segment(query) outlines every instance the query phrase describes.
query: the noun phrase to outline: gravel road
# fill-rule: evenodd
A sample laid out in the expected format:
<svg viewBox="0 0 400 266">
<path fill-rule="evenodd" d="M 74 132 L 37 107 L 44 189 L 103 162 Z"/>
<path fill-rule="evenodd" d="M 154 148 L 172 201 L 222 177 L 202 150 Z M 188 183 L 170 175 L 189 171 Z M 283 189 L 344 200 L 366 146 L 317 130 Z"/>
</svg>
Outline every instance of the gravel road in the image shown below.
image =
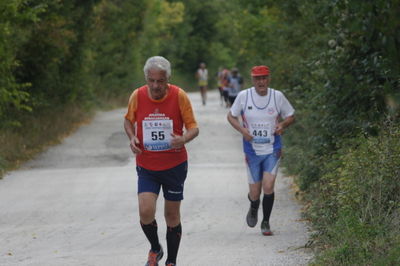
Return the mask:
<svg viewBox="0 0 400 266">
<path fill-rule="evenodd" d="M 56 266 L 60 265 L 99 266 L 133 266 L 145 264 L 149 245 L 139 225 L 136 192 L 135 162 L 128 145 L 128 141 L 123 130 L 124 108 L 111 111 L 98 113 L 90 124 L 81 126 L 75 133 L 64 140 L 62 144 L 50 148 L 35 159 L 27 163 L 19 170 L 11 172 L 0 181 L 0 265 Z M 185 199 L 182 204 L 183 235 L 178 256 L 178 265 L 185 266 L 210 265 L 226 266 L 239 265 L 307 265 L 313 254 L 304 248 L 309 236 L 306 223 L 301 220 L 300 211 L 301 206 L 297 203 L 290 188 L 292 180 L 280 173 L 276 185 L 276 197 L 270 223 L 275 235 L 269 237 L 261 236 L 259 225 L 254 228 L 247 228 L 245 218 L 249 203 L 247 199 L 247 180 L 242 151 L 240 135 L 231 128 L 226 119 L 227 110 L 220 105 L 218 91 L 210 91 L 208 105 L 202 107 L 199 93 L 189 93 L 200 127 L 200 136 L 187 145 L 189 156 L 189 172 L 185 187 Z M 165 248 L 165 223 L 163 217 L 163 200 L 161 196 L 158 203 L 157 218 L 161 243 Z"/>
</svg>

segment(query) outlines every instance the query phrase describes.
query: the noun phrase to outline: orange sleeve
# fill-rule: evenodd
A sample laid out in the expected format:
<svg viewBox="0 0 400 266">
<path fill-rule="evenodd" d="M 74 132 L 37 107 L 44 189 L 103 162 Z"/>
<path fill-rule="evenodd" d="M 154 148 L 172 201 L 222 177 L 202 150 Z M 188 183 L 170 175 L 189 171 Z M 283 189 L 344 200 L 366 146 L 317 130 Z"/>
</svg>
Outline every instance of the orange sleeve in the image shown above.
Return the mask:
<svg viewBox="0 0 400 266">
<path fill-rule="evenodd" d="M 194 114 L 191 103 L 188 96 L 184 90 L 180 88 L 179 91 L 179 105 L 182 118 L 186 129 L 198 128 L 198 127 Z"/>
<path fill-rule="evenodd" d="M 125 113 L 125 118 L 131 121 L 131 123 L 133 123 L 137 120 L 136 119 L 135 115 L 137 108 L 138 90 L 136 89 L 131 95 L 129 99 L 128 108 L 126 115 Z"/>
</svg>

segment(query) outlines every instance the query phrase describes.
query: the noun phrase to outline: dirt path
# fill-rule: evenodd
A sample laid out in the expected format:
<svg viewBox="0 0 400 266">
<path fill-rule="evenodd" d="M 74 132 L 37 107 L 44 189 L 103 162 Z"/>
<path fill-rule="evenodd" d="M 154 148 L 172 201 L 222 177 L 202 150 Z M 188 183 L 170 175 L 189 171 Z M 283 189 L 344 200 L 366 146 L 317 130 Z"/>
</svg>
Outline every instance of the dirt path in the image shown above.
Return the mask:
<svg viewBox="0 0 400 266">
<path fill-rule="evenodd" d="M 139 226 L 136 196 L 136 176 L 134 163 L 122 125 L 124 108 L 112 111 L 99 113 L 91 124 L 83 126 L 60 145 L 51 148 L 36 159 L 28 163 L 20 170 L 9 173 L 0 183 L 0 265 L 56 266 L 60 265 L 127 266 L 144 265 L 149 247 Z M 253 229 L 246 227 L 245 218 L 248 206 L 247 194 L 247 180 L 241 148 L 240 136 L 228 124 L 226 117 L 227 109 L 220 106 L 217 91 L 211 91 L 207 106 L 201 106 L 199 94 L 190 94 L 200 127 L 200 136 L 188 145 L 189 155 L 189 173 L 185 188 L 185 199 L 182 204 L 183 235 L 177 263 L 183 266 L 210 265 L 305 265 L 312 255 L 303 248 L 308 238 L 307 226 L 300 220 L 300 207 L 293 197 L 290 188 L 291 179 L 280 175 L 277 181 L 275 204 L 271 219 L 271 225 L 275 235 L 270 237 L 261 236 L 259 225 Z M 165 223 L 162 216 L 163 199 L 159 199 L 157 215 L 161 243 L 165 246 Z"/>
</svg>

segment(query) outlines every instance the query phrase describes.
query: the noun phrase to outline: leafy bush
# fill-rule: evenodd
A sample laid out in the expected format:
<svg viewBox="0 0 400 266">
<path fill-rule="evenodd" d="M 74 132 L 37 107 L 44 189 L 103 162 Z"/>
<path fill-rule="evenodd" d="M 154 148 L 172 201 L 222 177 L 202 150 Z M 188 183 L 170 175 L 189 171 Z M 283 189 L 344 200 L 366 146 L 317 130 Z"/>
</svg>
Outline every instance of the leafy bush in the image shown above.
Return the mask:
<svg viewBox="0 0 400 266">
<path fill-rule="evenodd" d="M 317 259 L 316 263 L 345 265 L 354 264 L 367 264 L 385 259 L 391 260 L 392 254 L 398 254 L 398 249 L 400 232 L 399 225 L 400 203 L 400 146 L 400 124 L 384 125 L 379 136 L 373 137 L 360 136 L 350 140 L 341 147 L 331 161 L 325 165 L 327 173 L 321 177 L 320 183 L 312 185 L 313 204 L 308 214 L 321 234 L 316 238 L 325 246 L 330 247 Z"/>
<path fill-rule="evenodd" d="M 31 107 L 28 103 L 30 95 L 27 91 L 31 84 L 28 82 L 20 82 L 15 76 L 15 72 L 21 64 L 16 58 L 20 48 L 27 40 L 31 33 L 30 29 L 25 26 L 36 22 L 40 14 L 44 12 L 43 6 L 39 5 L 34 8 L 30 8 L 27 4 L 21 3 L 21 1 L 1 1 L 0 4 L 0 88 L 0 128 L 10 126 L 19 126 L 19 121 L 9 118 L 10 112 L 30 111 Z"/>
</svg>

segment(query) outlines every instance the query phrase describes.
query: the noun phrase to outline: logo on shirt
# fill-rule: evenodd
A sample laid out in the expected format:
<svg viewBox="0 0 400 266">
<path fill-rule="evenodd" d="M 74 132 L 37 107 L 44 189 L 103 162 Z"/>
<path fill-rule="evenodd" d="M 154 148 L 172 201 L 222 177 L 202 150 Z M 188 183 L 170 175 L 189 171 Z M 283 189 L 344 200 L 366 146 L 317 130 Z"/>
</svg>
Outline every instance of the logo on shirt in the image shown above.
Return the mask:
<svg viewBox="0 0 400 266">
<path fill-rule="evenodd" d="M 275 110 L 273 107 L 269 107 L 267 110 L 268 114 L 270 115 L 274 114 Z"/>
<path fill-rule="evenodd" d="M 248 110 L 252 110 L 252 106 L 248 106 Z"/>
</svg>

